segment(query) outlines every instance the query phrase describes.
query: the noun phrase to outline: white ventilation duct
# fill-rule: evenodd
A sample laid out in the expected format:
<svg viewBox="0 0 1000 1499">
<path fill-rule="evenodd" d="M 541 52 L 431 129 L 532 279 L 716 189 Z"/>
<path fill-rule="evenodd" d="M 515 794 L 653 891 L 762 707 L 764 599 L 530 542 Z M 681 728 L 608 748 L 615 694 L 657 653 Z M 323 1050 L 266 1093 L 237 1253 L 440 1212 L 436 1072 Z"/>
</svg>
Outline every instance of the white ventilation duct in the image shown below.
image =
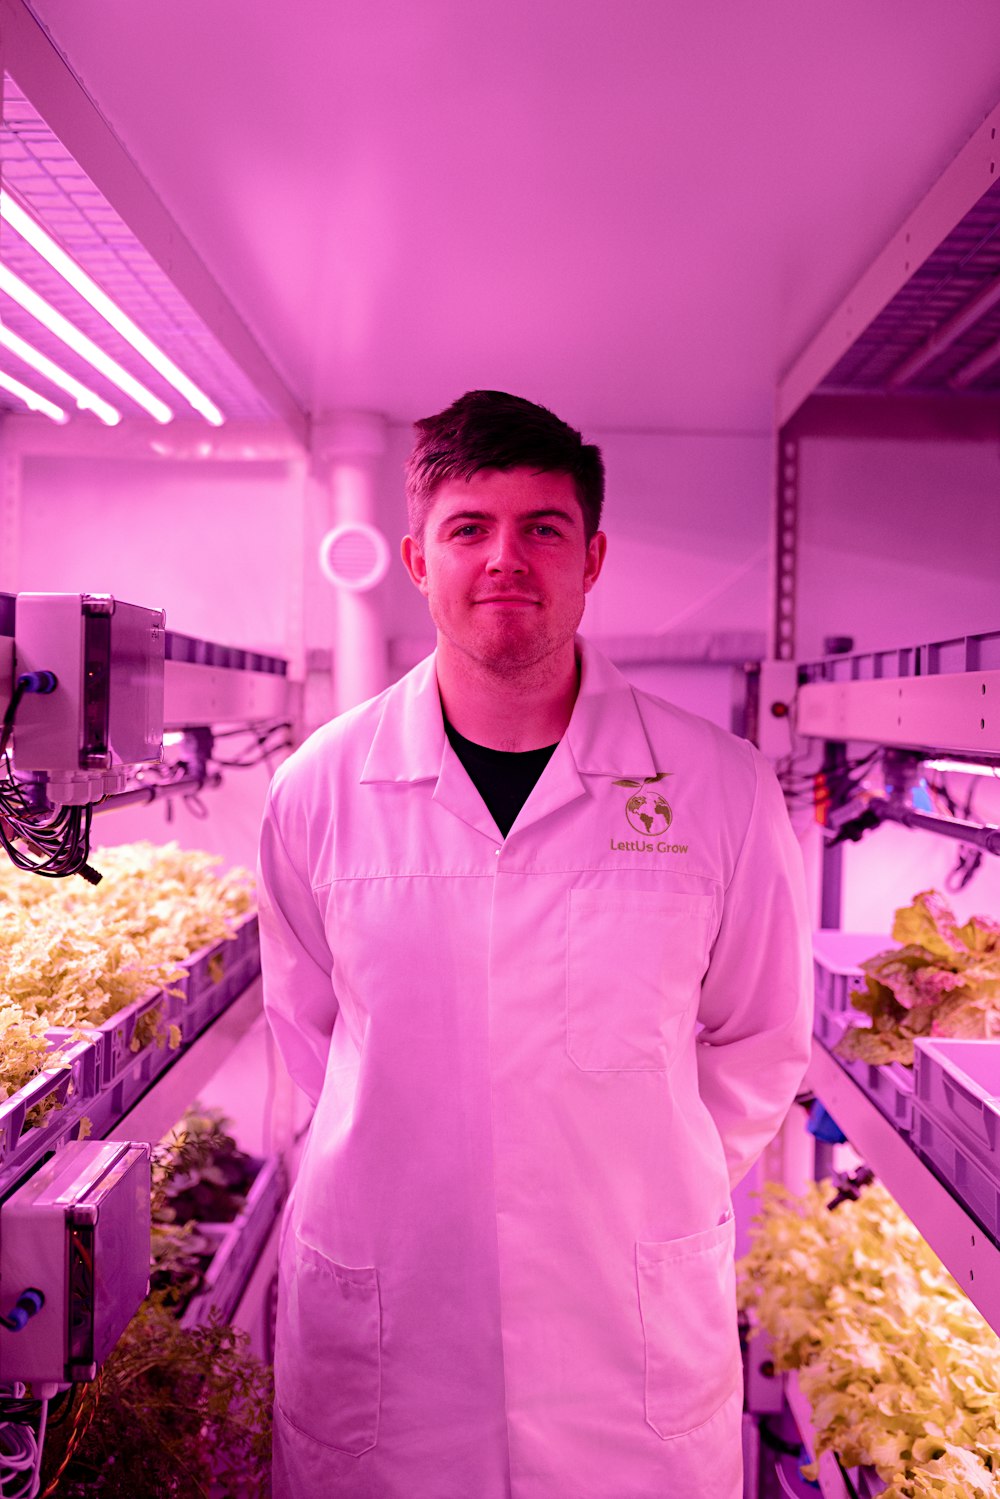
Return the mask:
<svg viewBox="0 0 1000 1499">
<path fill-rule="evenodd" d="M 385 576 L 389 566 L 390 556 L 388 544 L 381 531 L 367 522 L 345 521 L 334 526 L 322 539 L 319 550 L 320 566 L 325 576 L 335 587 L 355 592 L 367 592 L 376 586 Z"/>
</svg>

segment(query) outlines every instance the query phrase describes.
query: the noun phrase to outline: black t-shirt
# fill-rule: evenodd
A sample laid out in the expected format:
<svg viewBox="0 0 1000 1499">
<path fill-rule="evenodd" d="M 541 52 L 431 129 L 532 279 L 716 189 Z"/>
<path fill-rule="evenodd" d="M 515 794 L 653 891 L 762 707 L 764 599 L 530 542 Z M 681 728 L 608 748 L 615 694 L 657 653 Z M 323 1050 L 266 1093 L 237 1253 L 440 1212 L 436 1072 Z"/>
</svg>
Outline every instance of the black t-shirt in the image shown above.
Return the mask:
<svg viewBox="0 0 1000 1499">
<path fill-rule="evenodd" d="M 521 752 L 500 751 L 477 744 L 465 738 L 445 719 L 445 729 L 450 742 L 505 838 L 557 745 Z"/>
</svg>

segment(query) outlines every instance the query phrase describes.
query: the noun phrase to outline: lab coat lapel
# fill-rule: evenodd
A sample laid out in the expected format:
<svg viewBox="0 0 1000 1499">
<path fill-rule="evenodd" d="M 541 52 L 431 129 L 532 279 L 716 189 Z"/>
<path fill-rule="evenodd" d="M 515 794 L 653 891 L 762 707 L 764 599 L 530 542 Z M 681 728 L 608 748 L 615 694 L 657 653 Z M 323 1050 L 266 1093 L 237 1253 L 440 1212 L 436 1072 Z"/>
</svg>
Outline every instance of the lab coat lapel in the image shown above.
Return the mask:
<svg viewBox="0 0 1000 1499">
<path fill-rule="evenodd" d="M 436 803 L 496 844 L 501 836 L 481 796 L 446 739 L 433 653 L 389 690 L 362 774 L 362 785 L 381 782 L 406 783 L 433 780 L 437 782 L 433 795 Z"/>
<path fill-rule="evenodd" d="M 631 685 L 604 655 L 582 638 L 576 640 L 581 662 L 581 685 L 567 731 L 515 822 L 511 833 L 519 832 L 568 803 L 597 789 L 588 785 L 589 777 L 634 778 L 639 781 L 658 773 Z"/>
<path fill-rule="evenodd" d="M 575 765 L 582 776 L 643 779 L 654 776 L 664 768 L 656 765 L 632 685 L 605 656 L 586 640 L 578 638 L 581 661 L 581 686 L 566 735 Z"/>
<path fill-rule="evenodd" d="M 588 792 L 588 776 L 643 779 L 670 767 L 656 766 L 631 685 L 602 653 L 580 637 L 581 685 L 567 732 L 517 818 L 511 833 L 524 829 Z M 446 738 L 433 653 L 389 690 L 361 777 L 362 783 L 436 781 L 434 801 L 491 841 L 499 840 L 499 832 L 480 795 Z"/>
</svg>

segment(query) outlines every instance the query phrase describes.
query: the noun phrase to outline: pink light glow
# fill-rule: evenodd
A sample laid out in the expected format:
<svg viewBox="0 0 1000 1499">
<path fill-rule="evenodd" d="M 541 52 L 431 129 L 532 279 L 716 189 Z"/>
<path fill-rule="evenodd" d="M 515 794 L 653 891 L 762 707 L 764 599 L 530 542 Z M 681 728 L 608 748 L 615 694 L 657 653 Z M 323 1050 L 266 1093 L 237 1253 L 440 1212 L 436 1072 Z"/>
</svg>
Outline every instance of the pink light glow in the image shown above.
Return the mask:
<svg viewBox="0 0 1000 1499">
<path fill-rule="evenodd" d="M 222 413 L 197 385 L 162 351 L 49 235 L 27 211 L 6 191 L 0 191 L 0 216 L 81 296 L 211 425 L 220 426 L 226 421 Z"/>
<path fill-rule="evenodd" d="M 77 380 L 53 361 L 0 322 L 0 344 L 8 349 L 19 359 L 72 397 L 80 410 L 91 410 L 104 424 L 111 426 L 121 422 L 121 414 L 112 406 Z"/>
<path fill-rule="evenodd" d="M 0 388 L 7 391 L 28 406 L 30 410 L 40 412 L 58 424 L 65 424 L 69 419 L 67 413 L 59 407 L 6 373 L 0 372 Z"/>
<path fill-rule="evenodd" d="M 167 405 L 158 398 L 74 326 L 44 299 L 4 265 L 0 264 L 0 290 L 18 303 L 21 307 L 119 388 L 157 421 L 163 424 L 173 421 L 173 413 Z"/>
</svg>

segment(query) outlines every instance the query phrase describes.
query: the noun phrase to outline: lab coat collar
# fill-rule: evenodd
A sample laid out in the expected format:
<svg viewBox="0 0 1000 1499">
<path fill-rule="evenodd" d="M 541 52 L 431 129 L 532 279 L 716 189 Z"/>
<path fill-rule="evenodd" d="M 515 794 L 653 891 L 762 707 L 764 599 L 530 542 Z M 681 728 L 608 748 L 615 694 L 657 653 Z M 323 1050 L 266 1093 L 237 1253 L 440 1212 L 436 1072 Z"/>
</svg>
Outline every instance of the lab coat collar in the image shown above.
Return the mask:
<svg viewBox="0 0 1000 1499">
<path fill-rule="evenodd" d="M 566 736 L 578 771 L 584 775 L 608 775 L 642 780 L 656 775 L 661 768 L 656 765 L 632 686 L 607 657 L 583 637 L 576 637 L 581 661 L 581 685 Z"/>
<path fill-rule="evenodd" d="M 581 661 L 581 686 L 565 738 L 577 771 L 584 775 L 608 775 L 641 779 L 656 775 L 660 767 L 656 766 L 632 687 L 612 663 L 589 641 L 577 636 L 577 647 Z M 446 739 L 433 653 L 386 692 L 383 709 L 361 777 L 362 783 L 383 782 L 411 783 L 423 780 L 438 780 L 445 763 Z"/>
</svg>

